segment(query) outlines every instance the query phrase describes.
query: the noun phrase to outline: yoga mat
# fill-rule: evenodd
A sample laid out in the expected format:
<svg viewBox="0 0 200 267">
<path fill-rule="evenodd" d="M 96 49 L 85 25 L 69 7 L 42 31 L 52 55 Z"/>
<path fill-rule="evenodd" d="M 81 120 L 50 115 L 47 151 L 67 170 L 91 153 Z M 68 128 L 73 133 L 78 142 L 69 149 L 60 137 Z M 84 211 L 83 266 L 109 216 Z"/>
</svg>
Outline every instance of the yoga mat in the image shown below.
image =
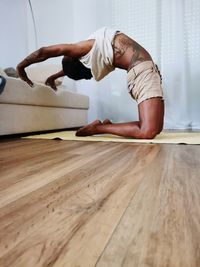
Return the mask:
<svg viewBox="0 0 200 267">
<path fill-rule="evenodd" d="M 108 134 L 91 136 L 85 137 L 79 137 L 75 136 L 75 131 L 63 131 L 59 132 L 51 133 L 35 135 L 25 137 L 23 138 L 34 139 L 58 139 L 65 140 L 86 141 L 93 141 L 114 142 L 125 142 L 146 143 L 150 143 L 181 144 L 200 144 L 200 132 L 163 132 L 157 136 L 153 139 L 135 139 L 120 137 L 113 135 Z"/>
</svg>

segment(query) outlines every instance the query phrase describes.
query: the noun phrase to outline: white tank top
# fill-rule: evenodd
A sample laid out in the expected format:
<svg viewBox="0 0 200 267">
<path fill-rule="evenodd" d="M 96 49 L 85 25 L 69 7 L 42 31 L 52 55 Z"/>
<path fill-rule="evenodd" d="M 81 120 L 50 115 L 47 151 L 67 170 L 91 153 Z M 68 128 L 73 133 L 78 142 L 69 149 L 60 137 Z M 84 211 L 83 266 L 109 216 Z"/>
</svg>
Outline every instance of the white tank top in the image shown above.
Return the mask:
<svg viewBox="0 0 200 267">
<path fill-rule="evenodd" d="M 93 46 L 91 50 L 87 54 L 80 58 L 79 59 L 86 67 L 90 68 L 93 76 L 96 81 L 99 81 L 109 73 L 115 69 L 113 65 L 113 48 L 112 46 L 115 35 L 120 32 L 118 31 L 110 28 L 104 27 L 91 34 L 88 38 L 89 39 L 95 39 L 94 45 Z"/>
</svg>

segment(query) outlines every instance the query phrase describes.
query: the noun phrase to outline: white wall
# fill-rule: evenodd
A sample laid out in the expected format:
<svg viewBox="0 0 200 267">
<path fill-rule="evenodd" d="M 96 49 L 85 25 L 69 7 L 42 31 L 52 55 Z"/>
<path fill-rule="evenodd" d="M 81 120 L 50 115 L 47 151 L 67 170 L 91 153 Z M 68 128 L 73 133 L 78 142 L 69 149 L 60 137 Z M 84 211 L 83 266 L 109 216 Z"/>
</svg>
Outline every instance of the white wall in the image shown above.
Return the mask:
<svg viewBox="0 0 200 267">
<path fill-rule="evenodd" d="M 26 18 L 27 13 L 26 12 L 26 0 L 0 0 L 0 26 L 1 24 L 0 31 L 0 67 L 3 68 L 10 67 L 14 67 L 27 55 L 28 51 L 27 27 Z"/>
<path fill-rule="evenodd" d="M 73 11 L 72 4 L 73 4 L 71 0 L 56 0 L 58 1 L 50 0 L 33 0 L 31 1 L 36 24 L 38 40 L 38 48 L 42 46 L 51 45 L 58 43 L 64 43 L 72 41 L 73 31 Z M 33 24 L 31 17 L 29 13 L 29 23 L 30 31 Z M 31 42 L 33 41 L 33 37 L 32 40 L 29 35 L 30 41 Z"/>
</svg>

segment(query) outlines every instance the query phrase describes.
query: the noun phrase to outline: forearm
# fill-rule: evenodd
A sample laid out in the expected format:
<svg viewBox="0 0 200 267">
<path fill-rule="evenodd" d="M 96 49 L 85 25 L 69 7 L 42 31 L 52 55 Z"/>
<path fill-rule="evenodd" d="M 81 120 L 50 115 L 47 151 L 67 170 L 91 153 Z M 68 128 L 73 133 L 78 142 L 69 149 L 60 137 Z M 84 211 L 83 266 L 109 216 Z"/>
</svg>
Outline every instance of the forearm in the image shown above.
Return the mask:
<svg viewBox="0 0 200 267">
<path fill-rule="evenodd" d="M 47 85 L 51 87 L 52 89 L 57 90 L 56 84 L 55 81 L 57 79 L 64 76 L 64 71 L 62 70 L 54 74 L 47 78 L 46 82 L 44 83 Z"/>
<path fill-rule="evenodd" d="M 49 58 L 52 57 L 51 53 L 48 52 L 48 46 L 47 48 L 43 47 L 39 49 L 29 55 L 23 60 L 19 63 L 17 67 L 20 68 L 25 68 L 32 64 L 44 61 Z"/>
<path fill-rule="evenodd" d="M 30 65 L 34 63 L 36 63 L 44 61 L 49 58 L 61 56 L 67 56 L 74 57 L 78 58 L 88 53 L 92 47 L 94 40 L 86 40 L 88 41 L 84 41 L 74 44 L 62 44 L 54 45 L 43 47 L 34 52 L 27 57 L 21 62 L 20 62 L 18 66 L 21 67 L 25 68 Z"/>
<path fill-rule="evenodd" d="M 50 76 L 48 79 L 56 80 L 57 79 L 64 76 L 65 75 L 63 70 L 60 71 Z"/>
<path fill-rule="evenodd" d="M 20 78 L 25 81 L 30 85 L 34 85 L 33 84 L 27 76 L 26 71 L 25 73 L 25 68 L 32 64 L 44 61 L 49 58 L 52 57 L 56 57 L 61 55 L 62 53 L 61 48 L 60 50 L 58 46 L 51 46 L 47 47 L 43 47 L 39 49 L 32 53 L 28 56 L 22 61 L 17 65 L 17 70 Z"/>
<path fill-rule="evenodd" d="M 61 56 L 68 56 L 78 58 L 88 53 L 92 47 L 94 40 L 86 40 L 88 41 L 83 41 L 76 44 L 63 44 L 55 45 L 44 47 L 41 48 L 31 54 L 18 64 L 17 69 L 20 78 L 25 81 L 30 85 L 32 86 L 33 85 L 32 81 L 28 78 L 26 73 L 25 68 L 34 63 L 36 63 L 44 61 L 49 58 Z"/>
</svg>

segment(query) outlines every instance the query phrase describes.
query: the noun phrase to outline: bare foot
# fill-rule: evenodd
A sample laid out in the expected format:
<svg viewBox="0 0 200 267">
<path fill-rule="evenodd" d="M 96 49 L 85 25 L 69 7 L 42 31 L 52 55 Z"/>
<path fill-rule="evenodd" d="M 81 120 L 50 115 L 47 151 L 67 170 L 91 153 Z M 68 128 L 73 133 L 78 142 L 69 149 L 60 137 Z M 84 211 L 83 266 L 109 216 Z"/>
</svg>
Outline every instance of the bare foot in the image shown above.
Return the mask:
<svg viewBox="0 0 200 267">
<path fill-rule="evenodd" d="M 81 128 L 76 132 L 76 136 L 87 136 L 95 134 L 95 126 L 100 125 L 103 123 L 99 120 L 95 120 L 95 121 Z"/>
<path fill-rule="evenodd" d="M 91 123 L 87 125 L 89 126 L 90 124 L 90 126 L 102 124 L 102 122 L 101 121 L 97 119 L 98 120 L 96 120 Z"/>
<path fill-rule="evenodd" d="M 103 122 L 103 124 L 112 124 L 112 123 L 109 119 L 105 119 Z"/>
</svg>

